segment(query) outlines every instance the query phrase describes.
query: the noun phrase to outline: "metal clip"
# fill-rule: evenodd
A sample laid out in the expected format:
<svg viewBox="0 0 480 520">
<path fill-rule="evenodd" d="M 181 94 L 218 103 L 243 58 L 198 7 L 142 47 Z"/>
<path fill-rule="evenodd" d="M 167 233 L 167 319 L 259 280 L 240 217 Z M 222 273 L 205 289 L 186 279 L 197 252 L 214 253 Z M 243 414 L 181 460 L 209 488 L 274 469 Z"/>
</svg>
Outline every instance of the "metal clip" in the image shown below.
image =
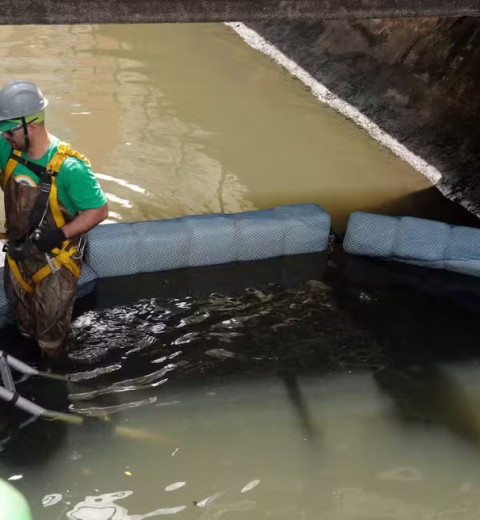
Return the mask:
<svg viewBox="0 0 480 520">
<path fill-rule="evenodd" d="M 82 258 L 86 244 L 87 241 L 85 236 L 82 235 L 80 239 L 78 247 L 76 251 L 72 256 L 72 258 L 78 260 Z"/>
<path fill-rule="evenodd" d="M 45 253 L 45 256 L 48 264 L 52 272 L 55 272 L 61 269 L 61 266 L 55 267 L 54 263 L 56 259 L 52 259 L 48 254 L 49 253 Z"/>
</svg>

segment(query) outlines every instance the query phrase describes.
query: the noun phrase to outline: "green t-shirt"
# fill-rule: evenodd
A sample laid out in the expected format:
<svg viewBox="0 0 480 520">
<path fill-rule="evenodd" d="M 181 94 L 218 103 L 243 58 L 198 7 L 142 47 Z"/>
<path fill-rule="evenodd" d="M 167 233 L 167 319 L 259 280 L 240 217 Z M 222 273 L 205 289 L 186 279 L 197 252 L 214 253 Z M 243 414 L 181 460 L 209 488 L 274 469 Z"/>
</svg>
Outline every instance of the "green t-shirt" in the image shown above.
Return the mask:
<svg viewBox="0 0 480 520">
<path fill-rule="evenodd" d="M 58 199 L 73 216 L 84 210 L 98 208 L 105 204 L 107 200 L 90 166 L 80 159 L 70 156 L 64 161 L 56 178 Z M 17 181 L 24 182 L 34 186 L 38 184 L 39 178 L 24 165 L 17 163 L 13 175 Z M 52 135 L 51 144 L 45 155 L 37 160 L 30 159 L 24 151 L 22 157 L 34 163 L 44 166 L 51 160 L 58 148 L 60 140 Z M 4 171 L 12 150 L 11 146 L 6 139 L 0 138 L 0 170 Z"/>
</svg>

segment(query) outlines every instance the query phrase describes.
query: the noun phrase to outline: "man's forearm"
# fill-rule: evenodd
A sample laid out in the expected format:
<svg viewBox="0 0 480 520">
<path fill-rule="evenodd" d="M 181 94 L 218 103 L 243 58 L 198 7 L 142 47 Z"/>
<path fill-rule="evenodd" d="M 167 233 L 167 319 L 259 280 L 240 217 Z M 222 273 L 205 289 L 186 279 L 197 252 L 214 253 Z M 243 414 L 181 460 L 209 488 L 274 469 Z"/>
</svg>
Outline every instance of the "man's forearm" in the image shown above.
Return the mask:
<svg viewBox="0 0 480 520">
<path fill-rule="evenodd" d="M 72 238 L 87 232 L 108 217 L 108 203 L 99 208 L 86 210 L 82 212 L 71 222 L 64 225 L 62 229 L 67 239 Z"/>
</svg>

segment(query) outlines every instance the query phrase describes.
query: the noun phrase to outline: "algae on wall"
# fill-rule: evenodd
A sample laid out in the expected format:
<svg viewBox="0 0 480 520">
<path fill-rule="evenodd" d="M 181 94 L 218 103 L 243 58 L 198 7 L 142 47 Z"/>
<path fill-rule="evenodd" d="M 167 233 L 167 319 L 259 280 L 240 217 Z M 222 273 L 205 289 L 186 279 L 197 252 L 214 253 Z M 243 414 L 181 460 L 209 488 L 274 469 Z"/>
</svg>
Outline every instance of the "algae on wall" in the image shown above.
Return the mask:
<svg viewBox="0 0 480 520">
<path fill-rule="evenodd" d="M 480 148 L 478 144 L 480 135 L 480 19 L 472 18 L 419 18 L 406 19 L 325 20 L 309 23 L 248 22 L 248 26 L 256 31 L 338 96 L 354 106 L 380 127 L 417 155 L 431 164 L 441 172 L 443 177 L 438 186 L 448 197 L 461 203 L 476 215 L 480 217 Z"/>
</svg>

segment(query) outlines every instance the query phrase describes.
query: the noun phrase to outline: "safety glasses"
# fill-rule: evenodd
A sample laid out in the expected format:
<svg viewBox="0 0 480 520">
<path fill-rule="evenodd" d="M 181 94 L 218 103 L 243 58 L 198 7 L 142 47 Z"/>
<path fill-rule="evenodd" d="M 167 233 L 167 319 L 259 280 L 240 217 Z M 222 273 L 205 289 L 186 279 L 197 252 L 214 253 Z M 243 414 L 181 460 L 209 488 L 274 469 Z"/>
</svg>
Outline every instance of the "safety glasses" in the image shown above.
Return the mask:
<svg viewBox="0 0 480 520">
<path fill-rule="evenodd" d="M 13 136 L 13 133 L 18 130 L 22 128 L 23 128 L 23 124 L 21 122 L 20 124 L 16 126 L 5 132 L 11 136 Z M 27 125 L 34 122 L 39 118 L 37 117 L 27 123 Z"/>
</svg>

